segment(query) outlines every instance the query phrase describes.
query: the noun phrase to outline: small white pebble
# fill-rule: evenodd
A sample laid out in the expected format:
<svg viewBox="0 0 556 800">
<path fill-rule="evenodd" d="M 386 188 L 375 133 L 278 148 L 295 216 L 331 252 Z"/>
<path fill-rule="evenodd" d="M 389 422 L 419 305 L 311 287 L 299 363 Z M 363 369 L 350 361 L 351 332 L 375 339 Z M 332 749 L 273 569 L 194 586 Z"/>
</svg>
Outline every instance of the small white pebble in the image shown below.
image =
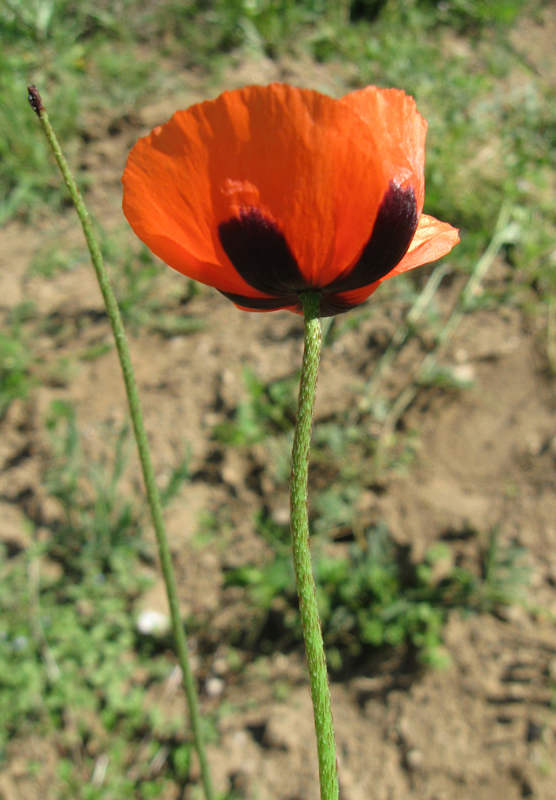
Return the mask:
<svg viewBox="0 0 556 800">
<path fill-rule="evenodd" d="M 290 521 L 290 509 L 288 504 L 283 506 L 279 506 L 272 511 L 272 518 L 274 522 L 278 525 L 288 525 Z"/>
<path fill-rule="evenodd" d="M 422 768 L 423 762 L 423 755 L 421 751 L 417 749 L 412 749 L 407 752 L 406 759 L 407 767 L 412 771 L 416 771 Z"/>
<path fill-rule="evenodd" d="M 220 696 L 223 692 L 224 688 L 224 681 L 220 678 L 215 676 L 211 676 L 206 680 L 205 687 L 206 694 L 211 698 L 215 698 Z"/>
<path fill-rule="evenodd" d="M 164 635 L 170 629 L 170 622 L 169 618 L 166 614 L 153 610 L 147 609 L 139 613 L 136 624 L 137 630 L 144 635 Z"/>
<path fill-rule="evenodd" d="M 468 363 L 461 363 L 452 367 L 451 371 L 454 378 L 458 381 L 465 384 L 469 384 L 473 382 L 475 378 L 475 371 L 472 365 Z"/>
<path fill-rule="evenodd" d="M 229 672 L 229 665 L 227 659 L 223 657 L 217 657 L 214 661 L 212 666 L 212 670 L 215 675 L 221 677 L 225 675 Z"/>
</svg>

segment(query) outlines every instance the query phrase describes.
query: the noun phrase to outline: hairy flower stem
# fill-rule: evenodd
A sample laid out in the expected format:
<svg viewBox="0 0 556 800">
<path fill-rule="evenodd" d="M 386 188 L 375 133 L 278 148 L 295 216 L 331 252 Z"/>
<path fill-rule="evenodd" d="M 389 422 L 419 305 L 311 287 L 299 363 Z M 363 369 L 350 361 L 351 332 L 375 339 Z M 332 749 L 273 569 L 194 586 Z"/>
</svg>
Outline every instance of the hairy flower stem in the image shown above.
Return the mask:
<svg viewBox="0 0 556 800">
<path fill-rule="evenodd" d="M 80 220 L 112 329 L 123 374 L 129 407 L 147 495 L 157 540 L 162 571 L 167 593 L 177 654 L 182 672 L 184 689 L 186 694 L 194 743 L 199 757 L 203 787 L 206 800 L 215 800 L 213 792 L 202 733 L 201 719 L 195 683 L 189 660 L 186 633 L 180 616 L 176 582 L 164 523 L 161 503 L 149 450 L 139 398 L 126 337 L 118 305 L 111 287 L 98 242 L 95 236 L 89 214 L 59 145 L 36 87 L 32 86 L 29 90 L 29 102 L 36 112 L 70 194 Z"/>
<path fill-rule="evenodd" d="M 339 795 L 334 733 L 330 694 L 322 633 L 316 598 L 316 590 L 311 563 L 307 504 L 308 494 L 308 466 L 318 372 L 321 348 L 321 325 L 319 315 L 320 292 L 309 292 L 301 295 L 305 321 L 304 349 L 296 425 L 294 435 L 290 492 L 292 546 L 297 588 L 310 680 L 318 753 L 321 800 L 337 800 Z"/>
</svg>

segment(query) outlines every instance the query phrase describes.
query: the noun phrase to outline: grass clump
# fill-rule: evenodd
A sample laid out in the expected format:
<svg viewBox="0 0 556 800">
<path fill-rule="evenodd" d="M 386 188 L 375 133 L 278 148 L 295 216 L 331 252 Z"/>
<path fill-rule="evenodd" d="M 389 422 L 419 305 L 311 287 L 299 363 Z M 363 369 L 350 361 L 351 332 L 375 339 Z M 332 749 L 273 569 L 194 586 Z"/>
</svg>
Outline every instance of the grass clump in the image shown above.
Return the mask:
<svg viewBox="0 0 556 800">
<path fill-rule="evenodd" d="M 485 547 L 479 547 L 475 568 L 458 564 L 447 543 L 441 542 L 429 549 L 419 563 L 411 563 L 409 549 L 396 544 L 383 525 L 369 530 L 349 547 L 323 542 L 323 536 L 317 538 L 313 545 L 315 579 L 324 639 L 331 668 L 338 672 L 362 662 L 374 652 L 391 648 L 402 649 L 424 666 L 444 666 L 447 662 L 447 654 L 443 646 L 443 631 L 450 610 L 491 613 L 522 598 L 528 575 L 522 564 L 523 550 L 515 545 L 502 546 L 495 533 L 490 534 Z M 268 521 L 262 520 L 263 534 L 273 547 L 273 557 L 261 568 L 247 567 L 231 571 L 227 576 L 227 584 L 246 587 L 262 618 L 258 630 L 263 646 L 270 647 L 273 638 L 292 643 L 301 640 L 293 572 L 288 554 L 288 538 L 285 530 Z"/>
<path fill-rule="evenodd" d="M 117 572 L 122 554 L 151 561 L 152 557 L 142 535 L 146 509 L 143 497 L 133 484 L 123 487 L 131 446 L 129 426 L 125 425 L 118 430 L 107 430 L 105 434 L 111 446 L 106 454 L 91 462 L 84 454 L 74 409 L 66 403 L 59 401 L 53 403 L 46 424 L 51 436 L 52 454 L 45 478 L 45 487 L 49 495 L 57 500 L 60 511 L 52 530 L 49 555 L 64 564 L 65 569 L 78 577 L 85 567 L 89 570 L 93 564 L 101 573 Z M 161 501 L 166 505 L 174 498 L 189 475 L 188 460 L 187 455 L 172 469 L 165 486 L 161 491 Z"/>
<path fill-rule="evenodd" d="M 31 733 L 49 738 L 62 755 L 52 779 L 60 799 L 132 796 L 147 800 L 155 782 L 159 792 L 168 776 L 180 782 L 187 778 L 187 765 L 182 752 L 190 752 L 191 744 L 180 737 L 183 716 L 170 705 L 162 714 L 157 704 L 173 669 L 166 656 L 137 633 L 135 622 L 135 602 L 145 588 L 145 581 L 139 578 L 132 559 L 120 551 L 120 567 L 110 580 L 83 561 L 80 581 L 68 580 L 67 574 L 52 578 L 52 566 L 44 547 L 39 545 L 13 560 L 4 553 L 0 553 L 0 605 L 3 614 L 0 629 L 0 764 L 20 738 Z M 90 781 L 99 760 L 106 760 L 108 788 Z M 152 767 L 153 758 L 163 750 L 166 754 L 166 767 L 158 774 Z"/>
<path fill-rule="evenodd" d="M 0 420 L 2 420 L 10 405 L 15 399 L 26 400 L 36 381 L 34 370 L 36 358 L 29 346 L 29 336 L 24 324 L 33 313 L 33 304 L 24 302 L 13 309 L 4 321 L 3 330 L 0 331 Z"/>
<path fill-rule="evenodd" d="M 296 405 L 296 390 L 299 380 L 298 375 L 277 380 L 269 384 L 262 382 L 251 369 L 245 368 L 242 373 L 246 391 L 246 397 L 238 403 L 237 408 L 230 411 L 226 420 L 214 426 L 213 435 L 216 440 L 225 444 L 242 445 L 250 445 L 262 441 L 270 436 L 293 431 Z"/>
<path fill-rule="evenodd" d="M 119 262 L 119 268 L 116 274 L 115 289 L 124 324 L 132 333 L 136 333 L 144 327 L 167 338 L 195 333 L 204 327 L 204 321 L 187 314 L 180 310 L 180 305 L 186 305 L 189 299 L 191 282 L 187 286 L 185 294 L 177 300 L 163 297 L 156 291 L 161 275 L 160 267 L 154 263 L 152 255 L 145 246 L 138 253 L 120 252 L 114 259 L 107 255 L 107 259 Z M 105 249 L 111 248 L 106 244 Z"/>
<path fill-rule="evenodd" d="M 31 361 L 31 357 L 28 350 L 19 338 L 15 338 L 9 333 L 0 333 L 0 420 L 4 415 L 13 399 L 26 399 L 31 383 L 29 369 Z"/>
<path fill-rule="evenodd" d="M 105 453 L 92 458 L 85 454 L 74 409 L 60 400 L 53 404 L 46 424 L 51 437 L 51 451 L 45 476 L 45 491 L 55 503 L 46 518 L 39 507 L 36 521 L 41 531 L 27 551 L 0 549 L 0 763 L 11 754 L 19 739 L 37 733 L 61 752 L 54 781 L 60 799 L 134 796 L 143 800 L 160 795 L 167 780 L 183 785 L 188 779 L 191 741 L 182 735 L 184 711 L 172 699 L 181 682 L 173 678 L 175 664 L 166 657 L 169 644 L 164 634 L 142 633 L 137 624 L 138 603 L 150 582 L 151 551 L 143 536 L 143 503 L 128 476 L 129 439 L 127 427 L 105 433 Z M 161 494 L 164 503 L 174 498 L 188 475 L 186 458 L 173 469 Z"/>
</svg>

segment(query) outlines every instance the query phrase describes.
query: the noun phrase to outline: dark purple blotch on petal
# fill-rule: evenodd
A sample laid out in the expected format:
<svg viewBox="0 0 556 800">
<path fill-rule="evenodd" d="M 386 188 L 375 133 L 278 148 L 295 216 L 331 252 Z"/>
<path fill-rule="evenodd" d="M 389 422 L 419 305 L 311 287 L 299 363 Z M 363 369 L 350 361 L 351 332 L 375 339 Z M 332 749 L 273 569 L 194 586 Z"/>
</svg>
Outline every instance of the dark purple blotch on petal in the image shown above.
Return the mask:
<svg viewBox="0 0 556 800">
<path fill-rule="evenodd" d="M 284 235 L 273 220 L 268 219 L 258 208 L 241 209 L 239 218 L 234 217 L 218 225 L 218 234 L 222 247 L 236 270 L 243 279 L 257 291 L 277 297 L 283 298 L 307 290 L 306 284 Z M 268 308 L 257 304 L 256 308 Z M 226 294 L 231 300 L 235 296 Z"/>
<path fill-rule="evenodd" d="M 379 207 L 371 235 L 357 262 L 348 274 L 339 277 L 323 288 L 323 293 L 341 293 L 358 289 L 371 284 L 384 277 L 395 268 L 407 251 L 415 233 L 418 222 L 417 204 L 413 187 L 404 188 L 391 181 Z"/>
<path fill-rule="evenodd" d="M 301 305 L 298 294 L 282 295 L 275 297 L 265 298 L 251 297 L 220 291 L 223 295 L 237 305 L 249 309 L 256 311 L 270 311 L 280 309 L 286 307 L 297 307 L 301 310 Z"/>
<path fill-rule="evenodd" d="M 339 315 L 348 311 L 354 308 L 356 304 L 348 302 L 348 301 L 342 298 L 340 294 L 337 295 L 332 293 L 324 293 L 321 295 L 320 306 L 320 315 L 322 318 Z"/>
<path fill-rule="evenodd" d="M 274 221 L 268 218 L 257 208 L 242 209 L 239 218 L 234 217 L 219 225 L 218 233 L 223 249 L 240 276 L 256 290 L 270 296 L 260 298 L 222 292 L 230 300 L 240 306 L 255 310 L 268 311 L 287 306 L 301 308 L 298 295 L 306 291 L 322 291 L 320 310 L 323 317 L 344 313 L 354 305 L 342 297 L 343 293 L 369 286 L 384 277 L 395 268 L 407 251 L 417 228 L 418 216 L 414 187 L 403 188 L 395 182 L 391 182 L 380 204 L 371 234 L 353 268 L 324 287 L 308 286 L 283 234 Z"/>
</svg>

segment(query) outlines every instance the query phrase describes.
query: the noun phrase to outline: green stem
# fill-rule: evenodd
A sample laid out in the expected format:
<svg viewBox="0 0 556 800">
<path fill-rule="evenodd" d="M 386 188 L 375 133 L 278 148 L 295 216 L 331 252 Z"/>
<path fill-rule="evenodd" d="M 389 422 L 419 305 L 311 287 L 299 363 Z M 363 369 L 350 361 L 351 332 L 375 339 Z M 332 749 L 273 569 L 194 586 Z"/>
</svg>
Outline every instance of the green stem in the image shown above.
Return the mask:
<svg viewBox="0 0 556 800">
<path fill-rule="evenodd" d="M 186 633 L 180 615 L 176 581 L 164 523 L 161 503 L 149 450 L 147 437 L 128 345 L 118 305 L 110 283 L 98 242 L 95 236 L 89 214 L 59 145 L 36 87 L 32 86 L 29 90 L 29 100 L 39 119 L 70 194 L 80 220 L 111 325 L 123 374 L 134 432 L 140 459 L 147 496 L 157 540 L 162 571 L 167 593 L 176 648 L 183 678 L 183 684 L 188 703 L 192 733 L 200 764 L 201 774 L 206 800 L 214 800 L 213 792 L 202 733 L 201 719 L 195 683 L 189 660 Z"/>
<path fill-rule="evenodd" d="M 290 494 L 292 547 L 297 587 L 310 679 L 318 753 L 321 800 L 337 800 L 339 791 L 331 702 L 323 640 L 316 596 L 316 590 L 311 563 L 307 504 L 308 492 L 308 470 L 310 446 L 321 345 L 321 325 L 319 315 L 320 293 L 312 292 L 301 295 L 305 319 L 304 351 L 300 385 L 296 425 L 294 435 Z"/>
</svg>

